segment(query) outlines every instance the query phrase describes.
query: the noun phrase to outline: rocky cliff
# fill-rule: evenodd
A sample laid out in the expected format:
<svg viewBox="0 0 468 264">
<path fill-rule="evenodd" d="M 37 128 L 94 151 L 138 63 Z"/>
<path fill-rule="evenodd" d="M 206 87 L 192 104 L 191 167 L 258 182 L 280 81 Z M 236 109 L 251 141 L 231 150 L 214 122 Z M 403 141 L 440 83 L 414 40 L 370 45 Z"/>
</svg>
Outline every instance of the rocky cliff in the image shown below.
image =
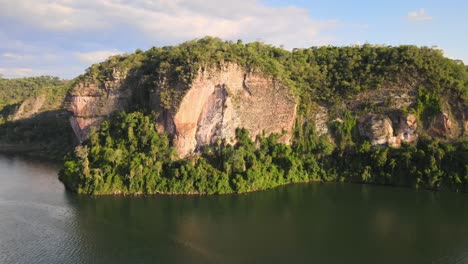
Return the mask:
<svg viewBox="0 0 468 264">
<path fill-rule="evenodd" d="M 416 141 L 418 137 L 416 116 L 413 114 L 403 115 L 399 116 L 396 123 L 393 123 L 389 117 L 383 114 L 365 114 L 358 119 L 358 127 L 360 135 L 369 139 L 373 145 L 386 145 L 394 147 L 400 147 L 402 142 L 411 143 Z"/>
<path fill-rule="evenodd" d="M 274 133 L 283 134 L 279 141 L 289 143 L 296 115 L 296 101 L 289 88 L 278 81 L 259 72 L 249 72 L 237 64 L 228 63 L 215 68 L 200 69 L 190 85 L 172 84 L 175 89 L 184 91 L 184 95 L 178 105 L 174 106 L 173 110 L 164 110 L 157 125 L 160 131 L 165 131 L 173 136 L 173 144 L 181 157 L 186 156 L 198 150 L 205 145 L 213 144 L 217 139 L 232 143 L 234 139 L 236 128 L 242 127 L 247 129 L 252 137 L 262 133 L 269 134 Z M 74 114 L 69 120 L 80 142 L 84 140 L 92 127 L 98 127 L 100 123 L 112 114 L 129 109 L 132 93 L 137 87 L 130 87 L 125 85 L 125 77 L 112 75 L 110 79 L 103 84 L 82 82 L 77 83 L 68 97 L 68 109 Z M 150 95 L 151 100 L 150 107 L 154 110 L 159 110 L 158 99 L 160 90 L 156 84 Z"/>
<path fill-rule="evenodd" d="M 468 132 L 468 114 L 466 85 L 468 77 L 465 67 L 445 57 L 437 50 L 410 46 L 392 47 L 374 47 L 370 46 L 337 48 L 333 47 L 297 49 L 292 52 L 257 43 L 248 44 L 225 42 L 216 39 L 206 38 L 172 47 L 153 48 L 145 52 L 113 57 L 104 63 L 93 65 L 86 74 L 76 79 L 67 99 L 67 108 L 72 114 L 69 121 L 81 143 L 93 127 L 98 127 L 102 122 L 118 112 L 140 110 L 145 112 L 154 111 L 159 115 L 155 124 L 159 132 L 166 132 L 171 135 L 172 143 L 181 157 L 187 156 L 220 139 L 228 143 L 233 143 L 236 128 L 246 128 L 252 137 L 265 132 L 282 134 L 280 141 L 286 143 L 292 141 L 296 120 L 313 124 L 318 135 L 328 135 L 333 140 L 329 127 L 333 120 L 342 120 L 346 112 L 356 119 L 356 132 L 374 145 L 386 145 L 399 148 L 403 142 L 413 143 L 423 136 L 437 137 L 443 140 L 454 140 Z"/>
<path fill-rule="evenodd" d="M 73 114 L 69 119 L 72 128 L 78 140 L 81 142 L 86 138 L 92 127 L 98 128 L 101 123 L 112 114 L 118 112 L 127 110 L 129 105 L 132 93 L 132 88 L 124 84 L 125 74 L 121 74 L 117 71 L 113 71 L 110 78 L 103 82 L 97 82 L 82 81 L 75 84 L 71 89 L 66 101 L 66 108 Z"/>
</svg>

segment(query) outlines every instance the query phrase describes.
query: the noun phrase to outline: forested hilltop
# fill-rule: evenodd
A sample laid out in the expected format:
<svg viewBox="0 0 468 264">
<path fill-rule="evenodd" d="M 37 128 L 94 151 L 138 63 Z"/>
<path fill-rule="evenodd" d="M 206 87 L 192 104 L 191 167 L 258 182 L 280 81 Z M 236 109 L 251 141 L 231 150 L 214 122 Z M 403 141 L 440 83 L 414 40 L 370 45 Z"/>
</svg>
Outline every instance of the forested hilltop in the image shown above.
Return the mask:
<svg viewBox="0 0 468 264">
<path fill-rule="evenodd" d="M 73 149 L 74 139 L 72 130 L 69 125 L 68 120 L 69 115 L 62 106 L 66 95 L 70 87 L 69 82 L 52 76 L 42 76 L 40 77 L 33 77 L 10 79 L 0 78 L 0 152 L 8 152 L 19 153 L 47 158 L 57 160 L 61 160 L 64 155 Z"/>
<path fill-rule="evenodd" d="M 467 132 L 468 72 L 463 62 L 445 58 L 440 50 L 426 47 L 404 46 L 395 47 L 366 45 L 347 47 L 315 47 L 290 51 L 260 43 L 227 42 L 209 37 L 175 46 L 158 48 L 112 57 L 102 63 L 91 66 L 86 73 L 74 80 L 67 100 L 67 109 L 73 113 L 72 124 L 78 137 L 85 141 L 66 160 L 60 177 L 71 190 L 88 194 L 151 194 L 155 193 L 194 194 L 239 193 L 270 188 L 287 183 L 315 181 L 352 181 L 462 191 L 468 191 L 468 149 Z"/>
</svg>

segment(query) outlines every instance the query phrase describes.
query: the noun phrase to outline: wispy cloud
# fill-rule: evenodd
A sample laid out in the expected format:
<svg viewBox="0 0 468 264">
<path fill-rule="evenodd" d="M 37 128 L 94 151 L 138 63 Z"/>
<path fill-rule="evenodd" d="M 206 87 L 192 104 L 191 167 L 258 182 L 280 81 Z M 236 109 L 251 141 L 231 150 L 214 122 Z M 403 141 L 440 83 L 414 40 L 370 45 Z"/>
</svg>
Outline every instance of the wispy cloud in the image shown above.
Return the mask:
<svg viewBox="0 0 468 264">
<path fill-rule="evenodd" d="M 12 53 L 4 53 L 2 56 L 3 58 L 8 59 L 17 59 L 18 57 L 19 56 Z"/>
<path fill-rule="evenodd" d="M 6 69 L 4 68 L 0 68 L 0 74 L 7 77 L 12 77 L 10 76 L 17 77 L 21 77 L 34 75 L 33 73 L 33 69 L 29 68 L 10 68 Z"/>
<path fill-rule="evenodd" d="M 123 53 L 117 50 L 98 50 L 100 51 L 86 52 L 79 52 L 75 53 L 76 57 L 81 61 L 85 63 L 91 64 L 104 61 L 105 60 L 109 57 L 115 55 Z"/>
<path fill-rule="evenodd" d="M 325 32 L 337 29 L 342 30 L 346 25 L 338 20 L 313 19 L 307 9 L 291 6 L 269 6 L 257 0 L 224 1 L 221 5 L 218 0 L 41 0 L 0 0 L 0 20 L 2 27 L 0 34 L 0 68 L 9 69 L 8 75 L 15 75 L 15 69 L 32 67 L 34 73 L 43 72 L 50 74 L 67 72 L 65 77 L 72 77 L 84 71 L 90 64 L 104 60 L 108 57 L 115 54 L 156 45 L 173 45 L 184 41 L 209 35 L 231 40 L 241 39 L 247 42 L 259 40 L 278 46 L 282 45 L 287 48 L 332 44 L 336 37 Z"/>
<path fill-rule="evenodd" d="M 110 0 L 59 0 L 55 1 L 41 0 L 26 0 L 18 1 L 0 0 L 0 15 L 25 22 L 32 26 L 48 31 L 75 32 L 79 31 L 109 33 L 117 31 L 119 27 L 129 28 L 146 35 L 150 39 L 163 39 L 169 42 L 177 42 L 210 35 L 228 39 L 241 38 L 247 40 L 253 40 L 260 38 L 273 44 L 283 44 L 287 46 L 307 46 L 321 41 L 320 30 L 336 26 L 336 21 L 315 21 L 309 15 L 308 10 L 295 7 L 269 7 L 255 0 L 242 0 L 220 4 L 217 0 L 203 0 L 156 1 L 138 0 L 132 1 Z M 125 33 L 121 32 L 124 38 Z"/>
<path fill-rule="evenodd" d="M 425 9 L 423 8 L 419 9 L 421 10 L 410 12 L 407 14 L 407 18 L 411 21 L 416 22 L 421 22 L 430 21 L 434 18 L 432 16 L 428 15 Z"/>
</svg>

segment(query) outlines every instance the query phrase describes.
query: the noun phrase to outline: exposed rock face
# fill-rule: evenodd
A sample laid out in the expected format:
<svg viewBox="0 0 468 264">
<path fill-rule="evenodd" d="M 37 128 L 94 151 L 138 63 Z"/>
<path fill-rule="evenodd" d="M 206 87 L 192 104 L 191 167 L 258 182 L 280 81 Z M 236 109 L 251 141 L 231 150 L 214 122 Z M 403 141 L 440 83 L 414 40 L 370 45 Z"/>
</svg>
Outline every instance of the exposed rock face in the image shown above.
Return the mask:
<svg viewBox="0 0 468 264">
<path fill-rule="evenodd" d="M 164 110 L 161 114 L 161 123 L 156 125 L 158 130 L 174 135 L 173 144 L 181 157 L 187 156 L 197 150 L 202 146 L 214 143 L 218 138 L 233 143 L 235 136 L 235 129 L 241 127 L 246 128 L 252 137 L 262 133 L 269 134 L 286 132 L 279 140 L 285 143 L 289 143 L 296 116 L 296 101 L 290 90 L 280 83 L 259 73 L 246 72 L 243 68 L 235 64 L 227 64 L 219 69 L 213 69 L 199 70 L 198 74 L 189 87 L 180 87 L 180 84 L 174 84 L 174 89 L 187 91 L 184 96 L 176 111 Z M 73 113 L 70 122 L 78 139 L 83 142 L 92 127 L 96 127 L 111 114 L 128 109 L 134 87 L 126 87 L 125 79 L 118 75 L 101 85 L 90 83 L 79 83 L 68 98 L 68 110 Z M 156 99 L 153 103 L 153 110 L 161 110 Z M 156 98 L 158 89 L 154 89 L 155 93 L 151 97 Z"/>
<path fill-rule="evenodd" d="M 100 125 L 105 119 L 105 117 L 90 117 L 84 118 L 72 116 L 70 116 L 69 119 L 70 124 L 79 142 L 83 142 L 93 127 L 98 128 Z"/>
<path fill-rule="evenodd" d="M 38 113 L 44 104 L 46 99 L 45 95 L 40 95 L 40 96 L 27 99 L 20 105 L 14 114 L 12 119 L 15 120 L 23 119 L 32 117 L 33 116 Z"/>
<path fill-rule="evenodd" d="M 435 116 L 430 126 L 429 132 L 432 136 L 441 137 L 448 137 L 452 134 L 453 126 L 452 122 L 448 114 L 444 113 L 439 113 L 439 114 Z"/>
<path fill-rule="evenodd" d="M 391 120 L 387 116 L 380 114 L 366 114 L 358 119 L 358 127 L 360 135 L 366 137 L 370 140 L 372 145 L 386 145 L 392 139 L 393 135 L 393 129 Z"/>
<path fill-rule="evenodd" d="M 365 109 L 366 108 L 379 109 L 385 112 L 390 109 L 399 110 L 397 109 L 408 108 L 416 103 L 417 95 L 417 91 L 414 87 L 408 86 L 401 86 L 393 87 L 383 87 L 379 89 L 375 89 L 364 91 L 354 96 L 345 102 L 347 110 Z"/>
<path fill-rule="evenodd" d="M 417 119 L 416 115 L 412 114 L 407 114 L 409 115 L 399 117 L 396 131 L 396 135 L 391 138 L 390 139 L 388 143 L 390 146 L 395 147 L 400 147 L 402 142 L 410 143 L 414 142 L 418 139 L 417 126 Z"/>
<path fill-rule="evenodd" d="M 79 141 L 82 142 L 90 131 L 92 127 L 98 128 L 102 121 L 111 114 L 115 112 L 119 112 L 127 109 L 131 98 L 132 92 L 131 88 L 125 86 L 123 83 L 124 78 L 118 73 L 114 72 L 112 79 L 101 84 L 91 83 L 86 82 L 78 83 L 72 90 L 70 95 L 67 99 L 67 110 L 73 113 L 73 115 L 70 119 L 70 123 Z"/>
<path fill-rule="evenodd" d="M 180 156 L 185 156 L 195 151 L 201 146 L 214 143 L 217 138 L 224 139 L 228 142 L 233 143 L 235 135 L 235 129 L 239 127 L 246 128 L 253 138 L 264 131 L 266 134 L 287 132 L 280 140 L 285 143 L 289 143 L 296 113 L 296 102 L 289 89 L 278 82 L 258 74 L 245 72 L 242 68 L 234 64 L 228 64 L 221 69 L 200 71 L 197 77 L 184 97 L 176 113 L 173 118 L 173 122 L 165 120 L 164 123 L 174 125 L 174 144 Z M 166 128 L 166 132 L 172 130 Z"/>
<path fill-rule="evenodd" d="M 329 134 L 328 121 L 329 123 L 329 115 L 328 110 L 326 107 L 322 106 L 318 106 L 316 111 L 314 114 L 315 128 L 319 136 L 320 135 L 324 135 Z"/>
<path fill-rule="evenodd" d="M 416 141 L 418 137 L 417 130 L 417 119 L 414 113 L 399 117 L 395 129 L 392 122 L 388 116 L 381 114 L 367 114 L 360 117 L 358 121 L 358 128 L 361 136 L 367 137 L 371 142 L 372 145 L 388 145 L 394 147 L 400 147 L 402 142 L 411 143 Z"/>
</svg>

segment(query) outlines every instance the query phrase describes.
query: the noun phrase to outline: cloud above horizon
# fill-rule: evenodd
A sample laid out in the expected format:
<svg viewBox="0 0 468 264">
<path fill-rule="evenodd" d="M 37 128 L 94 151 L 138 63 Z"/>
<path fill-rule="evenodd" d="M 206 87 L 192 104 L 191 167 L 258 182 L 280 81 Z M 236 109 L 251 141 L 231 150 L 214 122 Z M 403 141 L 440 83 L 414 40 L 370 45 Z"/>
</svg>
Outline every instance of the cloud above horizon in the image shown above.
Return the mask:
<svg viewBox="0 0 468 264">
<path fill-rule="evenodd" d="M 428 22 L 433 21 L 432 15 L 424 8 L 407 13 L 415 6 L 409 7 L 402 1 L 399 5 L 373 2 L 342 3 L 340 10 L 332 3 L 315 3 L 296 0 L 245 0 L 231 1 L 209 0 L 10 0 L 0 0 L 0 67 L 4 76 L 9 77 L 32 76 L 44 74 L 72 78 L 84 72 L 91 64 L 105 60 L 108 56 L 158 46 L 175 45 L 182 42 L 206 36 L 212 36 L 235 41 L 240 38 L 245 42 L 260 41 L 289 49 L 325 45 L 351 45 L 358 42 L 390 45 L 413 44 L 430 46 L 440 44 L 451 56 L 467 59 L 468 54 L 458 44 L 464 42 L 463 34 L 450 34 L 450 38 L 446 37 L 447 29 L 437 34 L 432 30 L 428 34 Z M 454 32 L 461 32 L 462 23 L 452 23 L 450 19 L 457 16 L 444 17 L 438 12 L 437 28 L 453 29 Z M 382 9 L 390 11 L 385 16 L 375 15 Z M 406 14 L 405 20 L 400 20 L 401 24 L 394 21 Z M 419 27 L 407 27 L 408 21 Z M 456 37 L 457 41 L 449 42 Z M 27 71 L 20 69 L 32 69 Z"/>
<path fill-rule="evenodd" d="M 421 22 L 430 21 L 434 18 L 431 16 L 429 16 L 424 8 L 419 9 L 421 10 L 410 12 L 407 14 L 407 18 L 411 21 L 416 22 Z"/>
<path fill-rule="evenodd" d="M 292 6 L 278 7 L 270 7 L 255 0 L 242 0 L 220 4 L 218 0 L 157 0 L 153 1 L 143 0 L 58 0 L 54 1 L 44 0 L 24 0 L 18 1 L 0 0 L 0 22 L 2 26 L 0 33 L 0 52 L 5 59 L 0 64 L 1 68 L 22 68 L 26 62 L 30 62 L 41 53 L 55 54 L 56 57 L 68 60 L 68 64 L 82 65 L 83 70 L 90 64 L 101 61 L 112 55 L 124 51 L 131 52 L 137 48 L 147 48 L 154 45 L 173 45 L 185 41 L 210 35 L 229 40 L 243 39 L 245 42 L 262 41 L 278 46 L 282 45 L 287 48 L 332 44 L 333 37 L 322 32 L 341 26 L 337 20 L 315 20 L 311 18 L 307 9 Z M 8 77 L 22 76 L 25 74 L 15 75 L 14 69 L 5 72 Z M 63 76 L 69 78 L 79 73 L 71 72 Z M 29 74 L 34 75 L 38 72 L 32 64 L 33 69 Z M 126 46 L 121 42 L 131 43 Z"/>
<path fill-rule="evenodd" d="M 123 52 L 113 49 L 115 50 L 102 50 L 90 52 L 78 52 L 76 53 L 76 57 L 81 61 L 85 63 L 91 64 L 104 61 L 105 60 L 109 57 L 115 55 L 123 53 Z"/>
<path fill-rule="evenodd" d="M 4 68 L 0 68 L 0 75 L 4 76 L 13 75 L 19 77 L 23 77 L 29 75 L 33 70 L 34 69 L 28 68 L 10 68 L 6 69 Z"/>
<path fill-rule="evenodd" d="M 43 0 L 30 0 L 16 1 L 0 0 L 0 15 L 35 28 L 45 31 L 66 34 L 80 32 L 84 33 L 109 32 L 116 31 L 120 27 L 131 28 L 151 39 L 156 40 L 164 39 L 167 43 L 176 43 L 190 39 L 211 35 L 226 39 L 242 38 L 251 41 L 261 38 L 263 41 L 277 45 L 298 46 L 327 43 L 328 39 L 318 34 L 324 28 L 337 27 L 337 21 L 315 21 L 308 15 L 308 10 L 292 6 L 282 7 L 268 7 L 254 0 L 242 0 L 220 4 L 218 0 L 158 0 L 154 1 L 140 0 L 131 1 L 127 0 L 59 0 L 55 1 Z"/>
</svg>

